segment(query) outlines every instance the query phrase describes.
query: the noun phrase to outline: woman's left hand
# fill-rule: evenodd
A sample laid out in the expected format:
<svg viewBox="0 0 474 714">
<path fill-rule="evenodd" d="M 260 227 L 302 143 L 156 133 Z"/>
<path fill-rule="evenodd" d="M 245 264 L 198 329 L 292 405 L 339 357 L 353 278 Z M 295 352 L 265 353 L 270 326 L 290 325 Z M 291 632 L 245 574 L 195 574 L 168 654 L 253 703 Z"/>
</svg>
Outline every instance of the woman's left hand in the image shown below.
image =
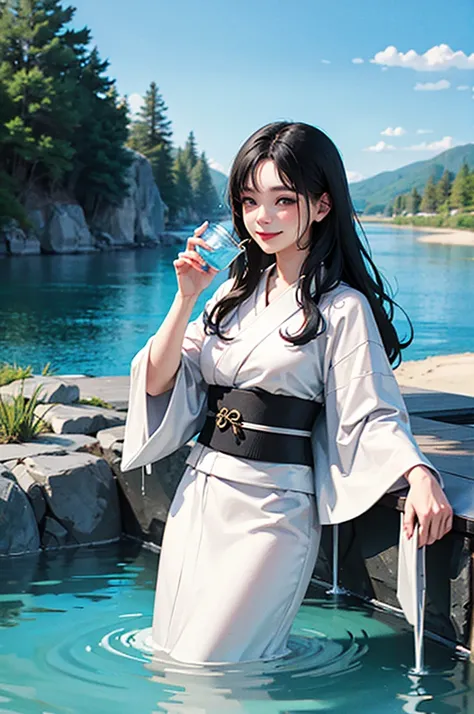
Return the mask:
<svg viewBox="0 0 474 714">
<path fill-rule="evenodd" d="M 419 547 L 432 544 L 451 530 L 453 518 L 453 511 L 438 481 L 430 470 L 421 464 L 411 469 L 405 476 L 410 484 L 405 506 L 404 523 L 404 529 L 408 538 L 412 537 L 416 520 L 419 522 Z"/>
</svg>

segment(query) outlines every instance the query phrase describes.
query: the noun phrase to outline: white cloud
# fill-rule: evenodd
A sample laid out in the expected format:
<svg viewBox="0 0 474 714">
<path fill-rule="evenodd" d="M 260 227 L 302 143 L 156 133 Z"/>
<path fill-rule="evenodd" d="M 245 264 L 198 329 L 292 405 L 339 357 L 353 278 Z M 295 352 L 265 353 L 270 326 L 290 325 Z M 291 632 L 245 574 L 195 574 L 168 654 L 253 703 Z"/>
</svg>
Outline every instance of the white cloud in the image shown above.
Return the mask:
<svg viewBox="0 0 474 714">
<path fill-rule="evenodd" d="M 430 82 L 424 83 L 418 82 L 414 87 L 414 91 L 435 91 L 446 90 L 451 87 L 451 83 L 447 80 L 440 80 L 437 82 Z"/>
<path fill-rule="evenodd" d="M 128 96 L 128 101 L 130 108 L 132 116 L 136 116 L 138 112 L 141 108 L 143 104 L 143 98 L 139 93 L 134 93 Z"/>
<path fill-rule="evenodd" d="M 423 142 L 417 145 L 406 147 L 406 150 L 413 151 L 433 151 L 440 152 L 452 148 L 455 144 L 453 137 L 449 136 L 445 136 L 444 138 L 438 141 L 429 142 Z"/>
<path fill-rule="evenodd" d="M 419 135 L 431 134 L 434 133 L 433 130 L 429 129 L 417 129 L 416 133 Z"/>
<path fill-rule="evenodd" d="M 322 58 L 321 63 L 326 64 L 331 64 L 331 61 L 330 61 L 326 59 L 323 59 Z"/>
<path fill-rule="evenodd" d="M 363 64 L 365 60 L 359 57 L 355 57 L 357 58 L 353 58 L 352 61 L 353 64 Z"/>
<path fill-rule="evenodd" d="M 366 147 L 364 150 L 366 151 L 377 152 L 389 151 L 396 150 L 394 146 L 390 145 L 383 141 L 379 141 L 378 143 L 373 146 Z"/>
<path fill-rule="evenodd" d="M 347 178 L 349 183 L 351 183 L 363 180 L 365 178 L 360 172 L 354 171 L 349 171 L 349 170 L 345 173 L 347 173 Z"/>
<path fill-rule="evenodd" d="M 442 71 L 450 68 L 465 69 L 474 69 L 474 53 L 468 56 L 463 51 L 454 51 L 446 44 L 440 44 L 429 49 L 428 51 L 421 55 L 412 49 L 405 53 L 399 52 L 395 46 L 389 46 L 384 50 L 375 54 L 374 58 L 369 62 L 386 66 L 408 68 L 418 71 Z"/>
<path fill-rule="evenodd" d="M 208 161 L 209 166 L 214 169 L 226 175 L 228 175 L 228 171 L 219 163 L 212 158 L 211 157 Z"/>
<path fill-rule="evenodd" d="M 462 91 L 466 91 L 470 89 L 471 88 L 467 85 L 459 85 L 461 86 L 457 86 L 457 90 Z"/>
<path fill-rule="evenodd" d="M 399 127 L 391 128 L 393 127 L 387 127 L 387 129 L 383 130 L 381 133 L 381 135 L 393 137 L 403 136 L 406 132 L 405 128 Z"/>
</svg>

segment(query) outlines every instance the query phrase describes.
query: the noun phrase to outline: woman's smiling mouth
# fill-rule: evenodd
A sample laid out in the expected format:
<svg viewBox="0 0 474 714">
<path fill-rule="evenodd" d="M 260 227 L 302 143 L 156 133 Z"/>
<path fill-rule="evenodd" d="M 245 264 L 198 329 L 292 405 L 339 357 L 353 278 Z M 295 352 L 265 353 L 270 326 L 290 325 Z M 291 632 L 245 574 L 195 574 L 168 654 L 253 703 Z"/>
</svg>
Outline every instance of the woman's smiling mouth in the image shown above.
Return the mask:
<svg viewBox="0 0 474 714">
<path fill-rule="evenodd" d="M 274 237 L 280 234 L 282 232 L 280 231 L 275 233 L 271 233 L 256 231 L 256 234 L 263 240 L 269 240 Z"/>
</svg>

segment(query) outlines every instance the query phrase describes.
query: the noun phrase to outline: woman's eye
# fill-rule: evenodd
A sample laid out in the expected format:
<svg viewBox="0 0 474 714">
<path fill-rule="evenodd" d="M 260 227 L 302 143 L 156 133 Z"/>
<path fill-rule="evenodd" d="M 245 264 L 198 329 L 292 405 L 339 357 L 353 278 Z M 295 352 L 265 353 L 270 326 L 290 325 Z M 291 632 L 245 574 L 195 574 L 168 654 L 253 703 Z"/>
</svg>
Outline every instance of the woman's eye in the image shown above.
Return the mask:
<svg viewBox="0 0 474 714">
<path fill-rule="evenodd" d="M 283 202 L 283 205 L 291 205 L 296 203 L 297 202 L 293 199 L 289 198 L 280 198 L 278 202 L 276 203 L 280 203 Z"/>
<path fill-rule="evenodd" d="M 244 197 L 241 199 L 241 203 L 244 205 L 250 205 L 253 203 L 255 203 L 253 199 L 249 197 Z"/>
</svg>

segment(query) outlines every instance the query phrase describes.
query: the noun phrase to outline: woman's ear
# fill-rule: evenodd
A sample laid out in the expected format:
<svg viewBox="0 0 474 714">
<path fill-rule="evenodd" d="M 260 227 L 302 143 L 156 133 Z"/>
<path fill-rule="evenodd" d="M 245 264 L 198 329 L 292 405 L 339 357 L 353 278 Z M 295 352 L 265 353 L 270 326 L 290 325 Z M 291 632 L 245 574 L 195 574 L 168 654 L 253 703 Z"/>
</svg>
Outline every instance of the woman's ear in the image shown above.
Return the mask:
<svg viewBox="0 0 474 714">
<path fill-rule="evenodd" d="M 332 202 L 329 193 L 325 192 L 320 197 L 317 202 L 316 206 L 317 206 L 315 215 L 313 219 L 318 222 L 322 221 L 328 214 L 332 206 Z"/>
</svg>

